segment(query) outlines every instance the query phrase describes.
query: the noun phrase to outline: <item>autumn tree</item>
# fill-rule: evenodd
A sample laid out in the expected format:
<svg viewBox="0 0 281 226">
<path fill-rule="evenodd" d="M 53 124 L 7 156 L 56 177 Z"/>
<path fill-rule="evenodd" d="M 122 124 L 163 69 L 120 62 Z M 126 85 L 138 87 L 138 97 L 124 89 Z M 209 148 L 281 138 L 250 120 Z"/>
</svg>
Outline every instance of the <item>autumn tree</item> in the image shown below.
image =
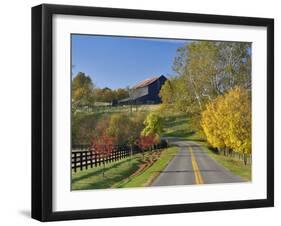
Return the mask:
<svg viewBox="0 0 281 226">
<path fill-rule="evenodd" d="M 92 104 L 94 100 L 93 97 L 93 93 L 94 85 L 90 77 L 85 75 L 85 73 L 81 72 L 80 72 L 73 78 L 72 83 L 72 96 L 73 104 L 76 105 L 83 105 Z"/>
<path fill-rule="evenodd" d="M 110 136 L 111 136 L 115 137 L 118 144 L 123 144 L 127 142 L 130 132 L 130 118 L 125 114 L 113 114 L 110 118 L 108 128 L 106 129 L 106 133 Z"/>
<path fill-rule="evenodd" d="M 103 168 L 103 178 L 105 174 L 105 159 L 109 157 L 112 153 L 114 150 L 115 140 L 116 139 L 105 134 L 102 135 L 97 137 L 94 137 L 91 142 L 90 149 L 93 152 L 97 155 L 98 155 L 101 160 L 102 158 Z"/>
<path fill-rule="evenodd" d="M 72 127 L 71 131 L 72 135 L 71 137 L 72 141 L 72 144 L 89 144 L 93 136 L 97 135 L 97 133 L 99 130 L 99 128 L 103 121 L 103 118 L 98 119 L 97 117 L 93 117 L 93 115 L 90 115 L 83 112 L 77 112 L 74 114 L 72 114 Z M 104 126 L 107 127 L 107 125 Z"/>
<path fill-rule="evenodd" d="M 251 152 L 251 97 L 249 92 L 247 89 L 240 87 L 235 87 L 222 96 L 218 97 L 207 105 L 205 110 L 202 113 L 201 125 L 208 141 L 213 147 L 225 149 L 226 148 L 234 151 L 244 156 L 244 163 L 247 164 L 247 157 Z"/>
<path fill-rule="evenodd" d="M 224 137 L 225 137 L 223 129 L 225 129 L 227 121 L 225 120 L 227 111 L 226 113 L 223 108 L 224 106 L 224 98 L 223 96 L 219 96 L 213 101 L 206 105 L 206 110 L 201 113 L 201 125 L 208 141 L 211 145 L 212 146 L 219 149 L 220 150 L 224 150 L 226 147 L 225 141 Z"/>
<path fill-rule="evenodd" d="M 133 146 L 136 145 L 137 142 L 142 130 L 143 130 L 144 126 L 143 122 L 144 120 L 144 115 L 141 113 L 136 113 L 135 112 L 134 117 L 130 117 L 130 120 L 127 121 L 128 127 L 129 125 L 128 143 L 130 147 L 130 159 L 132 159 L 133 151 Z"/>
<path fill-rule="evenodd" d="M 137 141 L 137 144 L 139 148 L 140 148 L 142 152 L 143 158 L 144 160 L 144 151 L 149 149 L 150 148 L 154 145 L 156 144 L 156 142 L 155 135 L 151 134 L 149 135 L 141 135 Z"/>
<path fill-rule="evenodd" d="M 95 88 L 94 91 L 95 100 L 98 102 L 105 102 L 110 103 L 114 100 L 120 100 L 129 97 L 129 93 L 128 93 L 127 89 L 120 88 L 116 89 L 111 89 L 107 87 L 103 88 Z"/>
<path fill-rule="evenodd" d="M 115 90 L 114 91 L 114 96 L 116 100 L 119 100 L 129 97 L 129 94 L 127 89 L 123 88 L 119 88 Z"/>
</svg>

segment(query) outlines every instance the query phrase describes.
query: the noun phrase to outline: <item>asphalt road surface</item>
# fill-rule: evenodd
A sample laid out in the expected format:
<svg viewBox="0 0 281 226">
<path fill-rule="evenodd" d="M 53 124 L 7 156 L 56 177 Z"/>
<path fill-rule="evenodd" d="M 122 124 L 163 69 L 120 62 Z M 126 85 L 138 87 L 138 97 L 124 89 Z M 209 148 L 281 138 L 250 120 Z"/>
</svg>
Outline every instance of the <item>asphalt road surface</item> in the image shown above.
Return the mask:
<svg viewBox="0 0 281 226">
<path fill-rule="evenodd" d="M 229 183 L 240 182 L 244 182 L 244 180 L 238 176 L 235 175 L 231 172 L 222 166 L 210 157 L 208 155 L 196 142 L 190 141 L 184 141 L 179 139 L 173 138 L 169 138 L 169 143 L 172 143 L 178 146 L 180 149 L 179 151 L 164 170 L 158 176 L 151 185 L 152 186 L 184 185 L 199 184 Z"/>
</svg>

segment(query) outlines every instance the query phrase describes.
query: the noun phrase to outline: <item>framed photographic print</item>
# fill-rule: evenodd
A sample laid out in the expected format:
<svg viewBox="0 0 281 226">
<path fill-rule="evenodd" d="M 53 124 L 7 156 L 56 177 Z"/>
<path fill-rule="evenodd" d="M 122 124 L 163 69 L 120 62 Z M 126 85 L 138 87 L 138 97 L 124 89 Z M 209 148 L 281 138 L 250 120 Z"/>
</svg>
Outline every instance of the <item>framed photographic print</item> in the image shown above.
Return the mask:
<svg viewBox="0 0 281 226">
<path fill-rule="evenodd" d="M 168 12 L 42 4 L 32 8 L 32 217 L 41 221 L 47 221 L 127 216 L 262 207 L 274 206 L 274 19 L 194 14 Z"/>
</svg>

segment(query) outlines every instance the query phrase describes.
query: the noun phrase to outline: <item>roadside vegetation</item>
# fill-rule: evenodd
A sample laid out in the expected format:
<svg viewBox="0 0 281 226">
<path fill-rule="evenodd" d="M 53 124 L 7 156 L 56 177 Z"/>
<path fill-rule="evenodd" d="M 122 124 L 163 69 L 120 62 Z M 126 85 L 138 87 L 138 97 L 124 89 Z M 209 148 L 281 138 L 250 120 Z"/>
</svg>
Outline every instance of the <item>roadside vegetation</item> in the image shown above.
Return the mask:
<svg viewBox="0 0 281 226">
<path fill-rule="evenodd" d="M 178 147 L 171 147 L 164 150 L 163 150 L 161 154 L 158 157 L 157 161 L 156 161 L 148 167 L 141 171 L 137 172 L 132 176 L 120 182 L 115 184 L 113 187 L 120 187 L 118 188 L 125 187 L 142 187 L 149 186 L 157 177 L 160 173 L 162 171 L 163 171 L 170 161 L 171 161 L 178 151 Z"/>
<path fill-rule="evenodd" d="M 244 164 L 242 156 L 241 156 L 237 158 L 237 156 L 226 156 L 217 152 L 206 143 L 202 142 L 199 142 L 201 145 L 207 152 L 211 158 L 212 158 L 230 171 L 235 174 L 239 176 L 247 181 L 251 181 L 252 177 L 252 174 L 251 163 L 249 163 L 246 165 Z"/>
</svg>

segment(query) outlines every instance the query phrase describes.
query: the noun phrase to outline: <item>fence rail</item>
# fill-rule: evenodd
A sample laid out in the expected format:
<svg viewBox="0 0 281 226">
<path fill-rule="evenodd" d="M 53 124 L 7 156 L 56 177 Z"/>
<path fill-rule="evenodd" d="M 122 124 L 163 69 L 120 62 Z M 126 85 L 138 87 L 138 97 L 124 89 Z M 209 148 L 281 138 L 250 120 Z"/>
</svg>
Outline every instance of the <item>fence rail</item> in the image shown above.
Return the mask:
<svg viewBox="0 0 281 226">
<path fill-rule="evenodd" d="M 90 150 L 78 151 L 73 151 L 72 154 L 72 168 L 76 173 L 78 169 L 82 170 L 84 169 L 88 169 L 89 167 L 93 168 L 94 167 L 100 166 L 103 164 L 111 163 L 111 162 L 119 160 L 129 156 L 131 151 L 127 148 L 123 147 L 117 147 L 110 155 L 106 156 L 101 155 Z"/>
<path fill-rule="evenodd" d="M 94 151 L 90 150 L 88 145 L 87 145 L 81 144 L 83 145 L 73 145 L 72 147 L 71 160 L 72 170 L 76 173 L 78 168 L 81 171 L 85 169 L 101 166 L 101 165 L 106 164 L 117 161 L 130 156 L 131 148 L 132 147 L 126 146 L 116 146 L 111 154 L 107 156 L 104 156 L 99 154 Z M 153 145 L 155 146 L 151 148 L 153 149 L 158 149 L 167 147 L 167 143 L 166 142 L 162 142 L 157 145 Z M 136 146 L 134 146 L 132 151 L 132 155 L 133 154 L 139 153 L 141 150 Z"/>
</svg>

